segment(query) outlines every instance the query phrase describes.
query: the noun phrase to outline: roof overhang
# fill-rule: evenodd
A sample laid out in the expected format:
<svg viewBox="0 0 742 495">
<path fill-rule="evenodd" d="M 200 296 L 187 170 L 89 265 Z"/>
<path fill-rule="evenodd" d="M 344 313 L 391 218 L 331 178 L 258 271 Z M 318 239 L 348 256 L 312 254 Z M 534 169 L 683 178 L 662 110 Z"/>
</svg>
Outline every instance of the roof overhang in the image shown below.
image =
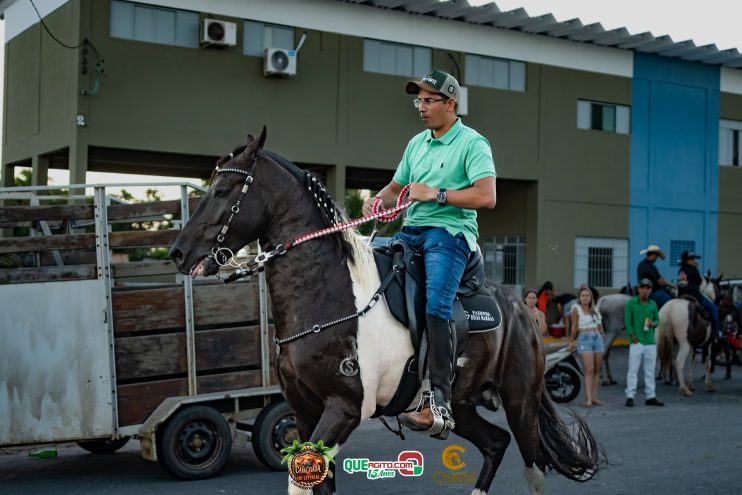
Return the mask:
<svg viewBox="0 0 742 495">
<path fill-rule="evenodd" d="M 343 2 L 368 5 L 384 9 L 403 11 L 411 14 L 428 16 L 453 21 L 482 25 L 609 47 L 644 53 L 649 53 L 691 61 L 742 69 L 742 54 L 735 48 L 720 51 L 715 44 L 698 46 L 691 40 L 675 41 L 669 35 L 655 36 L 650 32 L 632 34 L 624 27 L 606 31 L 600 23 L 583 25 L 579 18 L 558 22 L 551 13 L 532 17 L 522 8 L 503 12 L 494 1 L 480 6 L 473 6 L 466 0 L 338 0 Z"/>
</svg>

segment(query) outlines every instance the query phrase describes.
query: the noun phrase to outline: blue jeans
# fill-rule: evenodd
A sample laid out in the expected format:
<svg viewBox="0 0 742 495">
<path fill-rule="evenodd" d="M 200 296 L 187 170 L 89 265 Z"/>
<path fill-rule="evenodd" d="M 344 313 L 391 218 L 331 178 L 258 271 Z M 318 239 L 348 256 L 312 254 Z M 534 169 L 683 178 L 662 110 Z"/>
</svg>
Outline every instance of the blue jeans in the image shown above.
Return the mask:
<svg viewBox="0 0 742 495">
<path fill-rule="evenodd" d="M 592 331 L 588 332 L 580 332 L 577 339 L 577 344 L 576 346 L 579 353 L 603 353 L 605 350 L 603 338 L 597 331 Z"/>
<path fill-rule="evenodd" d="M 712 336 L 717 338 L 719 335 L 719 322 L 718 307 L 708 298 L 702 295 L 700 303 L 703 307 L 708 311 L 711 316 Z"/>
<path fill-rule="evenodd" d="M 671 300 L 670 295 L 664 289 L 660 289 L 660 290 L 652 292 L 649 297 L 657 304 L 659 310 L 662 306 L 666 303 Z"/>
<path fill-rule="evenodd" d="M 400 239 L 406 242 L 409 246 L 422 254 L 424 259 L 426 276 L 426 290 L 427 300 L 426 313 L 447 320 L 451 320 L 454 299 L 471 252 L 467 243 L 462 234 L 455 236 L 451 235 L 446 229 L 434 227 L 404 227 L 401 232 L 395 235 L 394 239 Z"/>
</svg>

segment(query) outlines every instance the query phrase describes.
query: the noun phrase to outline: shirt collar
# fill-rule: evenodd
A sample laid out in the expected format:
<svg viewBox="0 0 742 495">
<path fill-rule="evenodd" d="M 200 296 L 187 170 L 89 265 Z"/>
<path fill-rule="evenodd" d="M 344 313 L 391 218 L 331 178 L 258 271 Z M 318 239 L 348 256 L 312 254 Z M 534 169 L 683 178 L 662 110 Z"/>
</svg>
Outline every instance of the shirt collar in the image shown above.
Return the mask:
<svg viewBox="0 0 742 495">
<path fill-rule="evenodd" d="M 435 139 L 431 130 L 428 136 L 427 142 L 436 141 L 440 142 L 442 144 L 447 145 L 451 143 L 458 135 L 461 131 L 463 127 L 460 117 L 457 117 L 453 125 L 442 137 Z"/>
</svg>

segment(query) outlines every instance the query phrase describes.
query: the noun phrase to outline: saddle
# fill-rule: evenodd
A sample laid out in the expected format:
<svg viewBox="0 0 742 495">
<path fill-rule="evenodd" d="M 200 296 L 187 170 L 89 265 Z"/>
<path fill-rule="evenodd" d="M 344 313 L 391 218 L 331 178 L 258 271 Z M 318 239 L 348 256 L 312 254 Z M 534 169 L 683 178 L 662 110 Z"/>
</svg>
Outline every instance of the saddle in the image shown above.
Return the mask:
<svg viewBox="0 0 742 495">
<path fill-rule="evenodd" d="M 708 323 L 712 322 L 711 321 L 711 316 L 707 309 L 692 295 L 687 294 L 679 297 L 681 299 L 689 301 L 689 309 L 691 321 L 693 321 L 696 314 Z"/>
<path fill-rule="evenodd" d="M 423 380 L 425 368 L 418 363 L 425 363 L 427 352 L 427 339 L 425 335 L 426 317 L 426 288 L 425 268 L 422 254 L 414 250 L 401 240 L 395 240 L 389 244 L 374 247 L 373 254 L 382 284 L 384 298 L 391 313 L 397 321 L 409 329 L 414 351 L 413 355 L 408 361 L 396 394 L 388 405 L 377 410 L 373 417 L 383 416 L 395 416 L 405 411 L 416 395 Z M 484 265 L 479 247 L 470 256 L 454 300 L 453 319 L 455 323 L 457 344 L 457 356 L 461 355 L 469 334 L 496 330 L 501 325 L 502 319 L 501 311 L 484 282 Z"/>
</svg>

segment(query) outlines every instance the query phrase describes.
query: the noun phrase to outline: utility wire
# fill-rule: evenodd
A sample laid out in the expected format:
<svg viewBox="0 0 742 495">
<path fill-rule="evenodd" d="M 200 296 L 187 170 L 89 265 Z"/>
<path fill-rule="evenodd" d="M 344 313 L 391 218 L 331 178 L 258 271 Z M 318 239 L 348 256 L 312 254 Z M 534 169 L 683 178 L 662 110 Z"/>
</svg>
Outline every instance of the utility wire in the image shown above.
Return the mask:
<svg viewBox="0 0 742 495">
<path fill-rule="evenodd" d="M 95 54 L 96 59 L 95 70 L 96 77 L 93 89 L 91 90 L 83 90 L 81 94 L 88 96 L 94 96 L 98 93 L 100 86 L 100 77 L 103 72 L 104 61 L 102 55 L 88 38 L 84 38 L 80 44 L 76 45 L 70 45 L 63 42 L 53 34 L 44 21 L 40 13 L 33 0 L 29 0 L 39 19 L 41 25 L 50 37 L 61 46 L 68 49 L 78 49 L 84 46 L 89 46 Z"/>
<path fill-rule="evenodd" d="M 86 45 L 90 46 L 95 53 L 100 58 L 100 53 L 90 41 L 86 37 L 79 45 L 70 45 L 65 43 L 55 36 L 44 22 L 43 18 L 40 13 L 33 0 L 29 0 L 37 15 L 40 21 L 41 25 L 51 38 L 55 41 L 61 46 L 68 49 L 77 49 Z"/>
</svg>

